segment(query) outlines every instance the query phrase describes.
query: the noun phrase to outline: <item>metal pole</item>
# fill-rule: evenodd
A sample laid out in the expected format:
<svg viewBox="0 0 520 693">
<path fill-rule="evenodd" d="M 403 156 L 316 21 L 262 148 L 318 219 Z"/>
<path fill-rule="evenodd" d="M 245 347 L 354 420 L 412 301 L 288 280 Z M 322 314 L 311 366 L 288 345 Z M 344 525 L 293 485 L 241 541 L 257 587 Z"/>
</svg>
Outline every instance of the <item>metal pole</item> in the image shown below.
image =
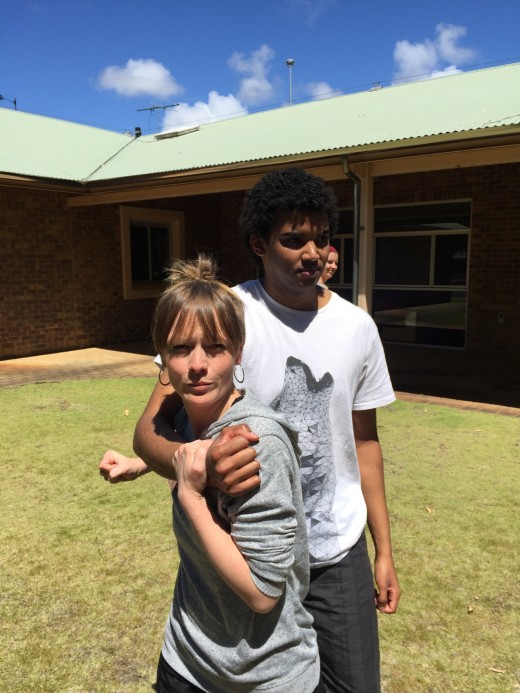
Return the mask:
<svg viewBox="0 0 520 693">
<path fill-rule="evenodd" d="M 292 58 L 286 60 L 286 65 L 288 66 L 289 70 L 289 105 L 292 105 L 292 66 L 293 68 L 295 62 Z"/>
</svg>

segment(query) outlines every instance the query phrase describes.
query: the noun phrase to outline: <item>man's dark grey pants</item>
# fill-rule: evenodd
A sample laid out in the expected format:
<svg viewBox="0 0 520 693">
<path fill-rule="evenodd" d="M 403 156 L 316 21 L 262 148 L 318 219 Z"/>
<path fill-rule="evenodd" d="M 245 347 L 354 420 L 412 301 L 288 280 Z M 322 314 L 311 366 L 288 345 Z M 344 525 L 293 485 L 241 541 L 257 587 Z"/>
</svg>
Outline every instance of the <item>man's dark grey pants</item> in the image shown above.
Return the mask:
<svg viewBox="0 0 520 693">
<path fill-rule="evenodd" d="M 328 693 L 380 693 L 380 671 L 377 617 L 374 601 L 374 581 L 364 533 L 345 558 L 336 564 L 311 570 L 311 586 L 304 604 L 314 617 L 314 626 L 317 632 L 321 663 L 321 672 Z"/>
</svg>

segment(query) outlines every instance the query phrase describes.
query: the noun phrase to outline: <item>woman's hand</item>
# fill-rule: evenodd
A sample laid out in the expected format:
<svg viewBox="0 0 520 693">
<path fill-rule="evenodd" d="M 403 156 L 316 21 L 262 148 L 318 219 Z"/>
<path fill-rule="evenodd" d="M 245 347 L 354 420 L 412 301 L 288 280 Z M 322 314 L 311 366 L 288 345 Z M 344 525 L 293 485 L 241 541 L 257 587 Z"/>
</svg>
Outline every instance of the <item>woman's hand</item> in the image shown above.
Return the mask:
<svg viewBox="0 0 520 693">
<path fill-rule="evenodd" d="M 173 457 L 172 461 L 175 471 L 178 484 L 179 499 L 184 493 L 194 496 L 198 496 L 202 497 L 207 484 L 206 457 L 207 450 L 211 445 L 213 441 L 211 440 L 199 440 L 181 445 Z"/>
<path fill-rule="evenodd" d="M 113 450 L 108 450 L 104 455 L 99 465 L 99 474 L 111 483 L 116 483 L 134 480 L 140 476 L 150 471 L 145 462 L 140 458 L 131 458 L 121 454 Z"/>
</svg>

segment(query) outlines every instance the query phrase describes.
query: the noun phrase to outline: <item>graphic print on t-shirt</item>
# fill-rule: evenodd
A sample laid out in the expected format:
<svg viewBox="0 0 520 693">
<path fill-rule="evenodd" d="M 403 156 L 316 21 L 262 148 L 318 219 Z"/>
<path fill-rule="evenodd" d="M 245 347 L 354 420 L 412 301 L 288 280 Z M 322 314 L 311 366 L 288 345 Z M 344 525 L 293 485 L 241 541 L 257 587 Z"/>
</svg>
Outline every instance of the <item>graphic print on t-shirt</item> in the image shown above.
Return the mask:
<svg viewBox="0 0 520 693">
<path fill-rule="evenodd" d="M 284 382 L 281 392 L 270 404 L 273 409 L 284 413 L 290 422 L 297 426 L 299 434 L 300 459 L 303 497 L 309 538 L 309 546 L 311 562 L 325 559 L 337 552 L 337 529 L 332 507 L 336 484 L 336 476 L 333 455 L 331 430 L 329 418 L 329 406 L 334 384 L 333 378 L 328 371 L 320 380 L 316 380 L 308 365 L 294 357 L 288 357 L 285 369 Z"/>
</svg>

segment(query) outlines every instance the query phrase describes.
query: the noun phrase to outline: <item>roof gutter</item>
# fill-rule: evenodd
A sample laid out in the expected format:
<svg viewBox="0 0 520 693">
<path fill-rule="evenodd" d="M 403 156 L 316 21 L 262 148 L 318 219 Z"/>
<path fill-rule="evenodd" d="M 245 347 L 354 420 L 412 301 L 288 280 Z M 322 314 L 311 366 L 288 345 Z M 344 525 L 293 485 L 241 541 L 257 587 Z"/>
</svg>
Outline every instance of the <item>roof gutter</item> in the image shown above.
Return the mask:
<svg viewBox="0 0 520 693">
<path fill-rule="evenodd" d="M 359 284 L 359 253 L 361 228 L 360 219 L 361 185 L 361 180 L 349 167 L 348 157 L 345 154 L 342 158 L 343 171 L 346 177 L 350 179 L 354 185 L 353 243 L 353 256 L 352 261 L 353 265 L 352 288 L 352 303 L 358 306 Z"/>
</svg>

